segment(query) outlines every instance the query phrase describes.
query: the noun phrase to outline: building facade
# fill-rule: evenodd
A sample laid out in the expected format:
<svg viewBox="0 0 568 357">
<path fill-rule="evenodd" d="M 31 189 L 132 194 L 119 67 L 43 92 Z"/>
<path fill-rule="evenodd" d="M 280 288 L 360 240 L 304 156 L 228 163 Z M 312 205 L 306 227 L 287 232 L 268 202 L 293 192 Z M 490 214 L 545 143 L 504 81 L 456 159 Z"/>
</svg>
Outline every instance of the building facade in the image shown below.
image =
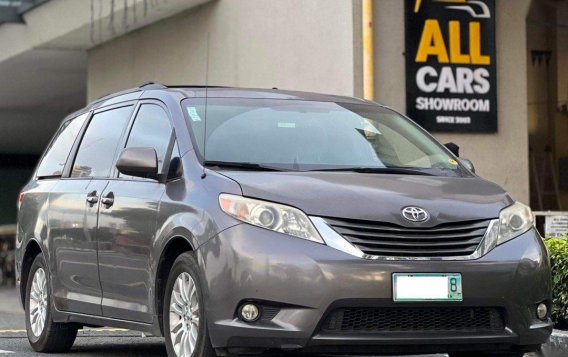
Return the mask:
<svg viewBox="0 0 568 357">
<path fill-rule="evenodd" d="M 0 195 L 0 205 L 6 213 L 13 209 L 19 186 L 60 122 L 66 114 L 103 95 L 149 82 L 169 84 L 201 84 L 248 87 L 263 87 L 311 91 L 363 97 L 364 63 L 363 28 L 372 25 L 375 100 L 405 113 L 407 93 L 406 39 L 410 28 L 405 20 L 405 12 L 418 3 L 437 0 L 373 0 L 371 23 L 364 23 L 363 0 L 124 0 L 40 0 L 33 6 L 19 8 L 19 17 L 0 25 L 0 127 L 3 137 L 0 143 L 1 187 L 7 188 Z M 568 0 L 494 0 L 497 110 L 497 131 L 492 133 L 432 132 L 440 141 L 458 143 L 462 155 L 473 162 L 479 175 L 506 188 L 515 199 L 529 203 L 537 210 L 558 210 L 568 207 L 568 150 L 568 117 L 566 113 L 568 98 Z M 12 222 L 15 214 L 1 213 L 0 224 Z"/>
</svg>

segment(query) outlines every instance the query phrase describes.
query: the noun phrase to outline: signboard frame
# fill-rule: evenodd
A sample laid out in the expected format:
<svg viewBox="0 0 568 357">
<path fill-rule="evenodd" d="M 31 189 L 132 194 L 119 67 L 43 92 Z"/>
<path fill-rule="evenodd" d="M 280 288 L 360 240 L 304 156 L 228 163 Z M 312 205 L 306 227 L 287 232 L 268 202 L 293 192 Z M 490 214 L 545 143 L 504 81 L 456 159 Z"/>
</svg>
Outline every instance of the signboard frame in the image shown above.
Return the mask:
<svg viewBox="0 0 568 357">
<path fill-rule="evenodd" d="M 405 0 L 406 64 L 407 115 L 430 132 L 494 133 L 498 132 L 496 35 L 495 12 L 495 0 Z"/>
</svg>

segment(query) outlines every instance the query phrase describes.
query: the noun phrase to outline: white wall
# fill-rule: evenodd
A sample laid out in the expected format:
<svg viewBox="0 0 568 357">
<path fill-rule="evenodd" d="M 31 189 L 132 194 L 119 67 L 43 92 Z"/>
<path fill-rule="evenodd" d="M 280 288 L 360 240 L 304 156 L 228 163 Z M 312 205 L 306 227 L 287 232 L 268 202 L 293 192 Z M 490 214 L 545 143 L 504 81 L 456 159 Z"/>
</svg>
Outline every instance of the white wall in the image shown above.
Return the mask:
<svg viewBox="0 0 568 357">
<path fill-rule="evenodd" d="M 250 87 L 273 87 L 350 95 L 354 94 L 353 35 L 353 15 L 352 2 L 344 0 L 318 0 L 312 1 L 296 0 L 276 1 L 254 0 L 220 0 L 212 2 L 141 29 L 89 50 L 88 55 L 88 98 L 92 100 L 104 94 L 151 81 L 169 84 L 205 84 L 207 41 L 208 33 L 210 38 L 209 84 Z"/>
<path fill-rule="evenodd" d="M 461 155 L 472 160 L 479 175 L 500 185 L 509 191 L 514 198 L 529 203 L 528 133 L 527 108 L 526 20 L 530 0 L 501 0 L 496 0 L 498 119 L 498 134 L 434 134 L 442 142 L 454 142 L 460 146 Z M 405 48 L 404 1 L 386 0 L 375 0 L 375 32 L 376 42 L 375 53 L 377 66 L 375 82 L 378 101 L 404 112 L 406 108 L 405 65 L 404 52 Z"/>
</svg>

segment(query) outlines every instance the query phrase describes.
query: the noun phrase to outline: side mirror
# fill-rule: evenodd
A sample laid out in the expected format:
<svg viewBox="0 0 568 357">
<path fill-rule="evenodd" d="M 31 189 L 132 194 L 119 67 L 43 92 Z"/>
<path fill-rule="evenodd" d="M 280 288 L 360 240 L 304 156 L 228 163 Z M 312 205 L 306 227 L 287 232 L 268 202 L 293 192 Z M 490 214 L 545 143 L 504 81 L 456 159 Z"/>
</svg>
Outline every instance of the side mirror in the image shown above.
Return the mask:
<svg viewBox="0 0 568 357">
<path fill-rule="evenodd" d="M 461 158 L 459 160 L 461 164 L 467 168 L 469 170 L 474 173 L 475 173 L 475 168 L 471 161 L 467 159 Z"/>
<path fill-rule="evenodd" d="M 125 148 L 121 153 L 117 162 L 116 166 L 119 172 L 125 175 L 153 179 L 158 179 L 158 163 L 156 150 L 154 148 L 144 147 L 134 147 L 132 148 Z"/>
<path fill-rule="evenodd" d="M 444 144 L 444 146 L 448 149 L 457 157 L 459 157 L 459 149 L 460 149 L 458 145 L 452 142 L 449 143 Z"/>
</svg>

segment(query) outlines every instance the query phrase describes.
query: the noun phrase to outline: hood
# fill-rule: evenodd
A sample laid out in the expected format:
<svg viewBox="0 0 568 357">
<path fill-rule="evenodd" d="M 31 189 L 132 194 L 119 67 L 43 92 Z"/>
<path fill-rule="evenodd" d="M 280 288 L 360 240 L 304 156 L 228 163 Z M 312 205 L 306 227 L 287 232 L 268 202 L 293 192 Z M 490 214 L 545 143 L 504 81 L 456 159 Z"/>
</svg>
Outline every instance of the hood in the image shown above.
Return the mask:
<svg viewBox="0 0 568 357">
<path fill-rule="evenodd" d="M 450 177 L 359 173 L 347 172 L 272 172 L 222 171 L 221 173 L 239 183 L 244 196 L 266 200 L 293 206 L 312 216 L 345 218 L 387 222 L 405 226 L 432 227 L 443 223 L 497 218 L 501 209 L 513 203 L 512 199 L 502 188 L 479 177 Z M 402 217 L 401 210 L 407 206 L 417 206 L 428 211 L 431 217 L 427 222 L 415 223 L 408 221 Z"/>
</svg>

